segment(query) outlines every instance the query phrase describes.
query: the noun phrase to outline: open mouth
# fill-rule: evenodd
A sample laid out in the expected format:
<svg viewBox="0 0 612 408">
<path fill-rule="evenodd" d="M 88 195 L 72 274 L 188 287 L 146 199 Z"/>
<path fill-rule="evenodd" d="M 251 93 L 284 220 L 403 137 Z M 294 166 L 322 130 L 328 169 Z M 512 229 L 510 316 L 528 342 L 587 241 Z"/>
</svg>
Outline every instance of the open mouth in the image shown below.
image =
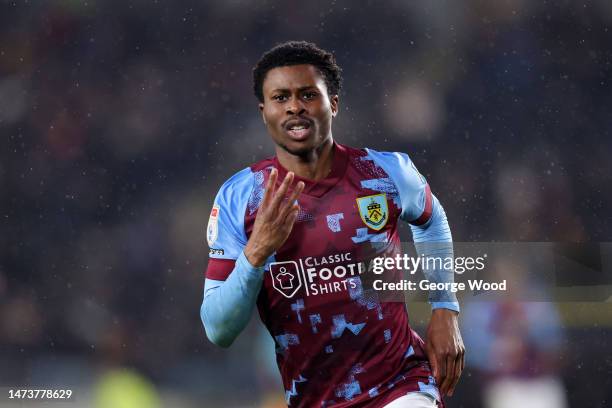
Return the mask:
<svg viewBox="0 0 612 408">
<path fill-rule="evenodd" d="M 286 131 L 292 139 L 300 141 L 306 139 L 310 135 L 311 129 L 311 124 L 308 120 L 298 119 L 296 120 L 290 120 L 285 126 Z"/>
</svg>

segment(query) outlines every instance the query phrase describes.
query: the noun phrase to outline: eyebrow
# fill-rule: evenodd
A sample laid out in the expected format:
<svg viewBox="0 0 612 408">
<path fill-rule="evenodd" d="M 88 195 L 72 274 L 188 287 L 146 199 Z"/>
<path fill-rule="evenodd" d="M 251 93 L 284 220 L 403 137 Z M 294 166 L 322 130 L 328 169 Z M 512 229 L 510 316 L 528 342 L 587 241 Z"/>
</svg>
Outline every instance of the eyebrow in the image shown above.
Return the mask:
<svg viewBox="0 0 612 408">
<path fill-rule="evenodd" d="M 310 89 L 319 89 L 314 85 L 309 85 L 311 86 L 306 86 L 298 88 L 298 91 L 302 91 Z M 279 88 L 271 90 L 271 93 L 280 92 L 289 92 L 290 90 L 286 88 Z"/>
</svg>

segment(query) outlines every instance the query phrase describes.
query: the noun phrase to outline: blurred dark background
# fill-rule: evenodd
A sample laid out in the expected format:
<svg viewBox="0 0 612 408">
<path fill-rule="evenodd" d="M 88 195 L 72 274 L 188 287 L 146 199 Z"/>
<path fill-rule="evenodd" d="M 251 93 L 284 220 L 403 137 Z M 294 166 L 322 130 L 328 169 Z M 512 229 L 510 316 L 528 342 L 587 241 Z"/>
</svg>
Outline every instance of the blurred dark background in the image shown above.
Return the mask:
<svg viewBox="0 0 612 408">
<path fill-rule="evenodd" d="M 152 407 L 283 406 L 283 390 L 271 361 L 273 348 L 256 317 L 231 350 L 218 349 L 207 341 L 198 317 L 207 255 L 205 228 L 214 195 L 223 181 L 252 162 L 274 154 L 252 94 L 251 69 L 261 54 L 279 41 L 306 39 L 334 52 L 345 73 L 340 114 L 334 125 L 334 138 L 344 144 L 408 152 L 445 207 L 456 241 L 541 241 L 602 242 L 611 240 L 612 116 L 612 3 L 607 0 L 579 2 L 518 0 L 405 2 L 341 1 L 303 3 L 228 1 L 204 2 L 65 0 L 61 1 L 0 1 L 0 287 L 0 386 L 39 386 L 74 389 L 80 406 Z M 608 344 L 612 339 L 612 308 L 609 303 L 545 304 L 539 317 L 522 328 L 553 328 L 525 346 L 503 336 L 509 329 L 490 325 L 483 314 L 466 307 L 461 324 L 468 348 L 466 373 L 448 407 L 502 407 L 490 393 L 491 378 L 507 378 L 520 384 L 524 377 L 470 358 L 485 353 L 479 346 L 501 338 L 491 357 L 513 349 L 510 360 L 542 355 L 544 370 L 529 371 L 528 377 L 549 381 L 566 402 L 539 406 L 612 407 L 612 360 Z M 531 305 L 502 305 L 487 318 L 512 325 L 527 319 Z M 421 333 L 428 314 L 426 305 L 414 304 L 412 320 Z"/>
</svg>

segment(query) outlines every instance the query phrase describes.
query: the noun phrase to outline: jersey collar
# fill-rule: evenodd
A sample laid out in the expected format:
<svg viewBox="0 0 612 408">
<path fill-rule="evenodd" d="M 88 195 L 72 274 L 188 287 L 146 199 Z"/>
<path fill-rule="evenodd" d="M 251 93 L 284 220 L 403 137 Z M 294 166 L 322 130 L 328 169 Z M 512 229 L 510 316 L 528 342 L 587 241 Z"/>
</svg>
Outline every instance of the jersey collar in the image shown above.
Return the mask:
<svg viewBox="0 0 612 408">
<path fill-rule="evenodd" d="M 344 146 L 339 144 L 334 141 L 333 150 L 332 168 L 328 176 L 323 179 L 316 181 L 298 176 L 295 176 L 294 182 L 302 181 L 306 184 L 303 193 L 311 196 L 320 197 L 336 185 L 343 177 L 346 171 L 348 160 L 348 154 L 347 150 Z M 287 170 L 279 163 L 277 156 L 273 157 L 274 166 L 278 169 L 279 175 L 278 179 L 280 183 L 284 178 L 287 172 Z"/>
</svg>

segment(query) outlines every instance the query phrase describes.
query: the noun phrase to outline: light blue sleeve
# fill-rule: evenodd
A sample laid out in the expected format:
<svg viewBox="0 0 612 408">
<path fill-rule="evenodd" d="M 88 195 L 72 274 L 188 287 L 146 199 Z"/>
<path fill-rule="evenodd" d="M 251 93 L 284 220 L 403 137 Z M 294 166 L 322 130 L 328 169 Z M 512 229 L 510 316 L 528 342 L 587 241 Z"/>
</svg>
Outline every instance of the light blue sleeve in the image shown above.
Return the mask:
<svg viewBox="0 0 612 408">
<path fill-rule="evenodd" d="M 366 149 L 368 155 L 365 159 L 371 159 L 388 174 L 398 191 L 401 205 L 401 219 L 410 223 L 417 254 L 422 255 L 426 258 L 453 258 L 452 238 L 445 212 L 438 200 L 431 192 L 427 182 L 410 159 L 405 153 L 391 152 L 380 152 L 370 149 Z M 429 301 L 433 309 L 444 308 L 459 312 L 459 305 L 455 294 L 449 291 L 429 291 Z M 424 276 L 431 282 L 454 282 L 454 271 L 450 269 L 445 269 L 443 261 L 441 267 L 433 267 L 434 264 L 440 266 L 440 262 L 433 263 L 431 268 L 423 268 Z"/>
<path fill-rule="evenodd" d="M 234 175 L 223 184 L 215 198 L 207 226 L 207 240 L 210 251 L 210 258 L 217 259 L 237 259 L 247 242 L 244 226 L 245 213 L 254 183 L 254 175 L 249 167 Z"/>
<path fill-rule="evenodd" d="M 439 259 L 452 259 L 454 255 L 453 251 L 452 236 L 445 212 L 443 208 L 436 197 L 432 195 L 432 214 L 429 220 L 423 225 L 410 225 L 417 254 L 424 255 L 424 258 Z M 449 290 L 444 291 L 440 290 L 430 290 L 429 295 L 429 301 L 433 309 L 443 308 L 453 310 L 459 312 L 460 308 L 455 294 Z M 428 267 L 424 267 L 423 271 L 427 279 L 431 282 L 439 282 L 450 283 L 454 282 L 454 269 L 444 267 L 450 263 L 442 262 L 435 262 Z"/>
<path fill-rule="evenodd" d="M 222 347 L 229 347 L 235 339 L 248 323 L 254 307 L 262 284 L 264 267 L 255 268 L 248 261 L 243 252 L 247 239 L 244 227 L 244 218 L 250 202 L 257 199 L 257 194 L 253 195 L 253 190 L 256 183 L 256 177 L 248 167 L 237 173 L 223 184 L 215 199 L 207 227 L 207 239 L 210 249 L 209 262 L 205 280 L 203 301 L 200 310 L 200 315 L 207 336 L 211 342 Z"/>
<path fill-rule="evenodd" d="M 200 310 L 200 314 L 208 339 L 213 343 L 221 347 L 229 347 L 246 326 L 252 314 L 263 279 L 264 267 L 256 268 L 250 264 L 242 252 L 237 259 L 233 270 L 225 281 L 205 279 L 204 298 Z"/>
</svg>

